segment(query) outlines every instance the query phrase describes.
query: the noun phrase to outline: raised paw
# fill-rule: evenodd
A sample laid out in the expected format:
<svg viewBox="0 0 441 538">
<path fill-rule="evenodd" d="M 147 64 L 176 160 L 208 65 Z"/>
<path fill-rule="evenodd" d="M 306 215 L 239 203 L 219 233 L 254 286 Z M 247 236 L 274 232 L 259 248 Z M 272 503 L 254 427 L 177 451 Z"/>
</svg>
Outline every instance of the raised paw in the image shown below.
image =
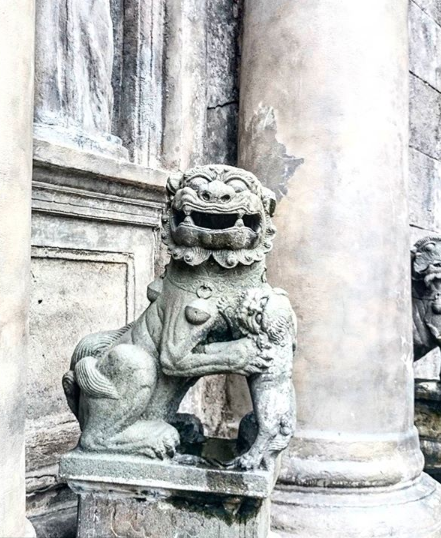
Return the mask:
<svg viewBox="0 0 441 538">
<path fill-rule="evenodd" d="M 273 358 L 271 354 L 261 352 L 250 357 L 249 361 L 242 369 L 239 373 L 243 375 L 250 375 L 258 373 L 263 373 L 271 366 L 273 362 Z"/>
</svg>

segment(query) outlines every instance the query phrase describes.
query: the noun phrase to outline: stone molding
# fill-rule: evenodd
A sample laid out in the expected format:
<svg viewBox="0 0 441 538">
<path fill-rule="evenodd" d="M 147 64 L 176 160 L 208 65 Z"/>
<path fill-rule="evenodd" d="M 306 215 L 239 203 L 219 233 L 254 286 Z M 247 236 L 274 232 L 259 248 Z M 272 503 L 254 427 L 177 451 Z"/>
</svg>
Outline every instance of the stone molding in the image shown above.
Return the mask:
<svg viewBox="0 0 441 538">
<path fill-rule="evenodd" d="M 168 174 L 166 170 L 148 168 L 131 163 L 123 159 L 118 159 L 51 143 L 34 137 L 34 171 L 39 175 L 40 170 L 62 171 L 66 174 L 87 175 L 92 176 L 95 180 L 102 179 L 112 182 L 131 185 L 161 193 L 165 192 L 165 184 Z"/>
<path fill-rule="evenodd" d="M 34 165 L 32 199 L 32 210 L 36 212 L 105 221 L 125 223 L 156 228 L 160 225 L 160 219 L 165 201 L 165 184 L 167 172 L 162 170 L 150 169 L 121 160 L 114 159 L 96 154 L 56 145 L 35 138 L 34 143 Z"/>
</svg>

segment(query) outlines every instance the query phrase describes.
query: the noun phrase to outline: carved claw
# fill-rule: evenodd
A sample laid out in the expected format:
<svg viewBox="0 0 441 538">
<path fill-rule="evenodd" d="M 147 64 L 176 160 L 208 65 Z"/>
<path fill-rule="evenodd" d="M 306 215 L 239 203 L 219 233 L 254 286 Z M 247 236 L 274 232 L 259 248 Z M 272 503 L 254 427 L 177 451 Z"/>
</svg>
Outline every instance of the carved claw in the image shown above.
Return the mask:
<svg viewBox="0 0 441 538">
<path fill-rule="evenodd" d="M 156 455 L 161 459 L 167 456 L 172 457 L 175 455 L 176 449 L 180 441 L 178 432 L 173 428 L 173 430 L 169 430 L 162 438 L 154 448 Z"/>
<path fill-rule="evenodd" d="M 265 372 L 273 363 L 273 356 L 269 354 L 265 353 L 261 353 L 255 355 L 251 358 L 249 363 L 245 365 L 240 373 L 243 375 L 248 375 Z"/>
<path fill-rule="evenodd" d="M 258 454 L 259 455 L 252 455 L 249 452 L 235 458 L 231 461 L 226 464 L 226 467 L 232 469 L 238 469 L 246 471 L 255 470 L 259 468 L 262 461 L 262 455 Z"/>
</svg>

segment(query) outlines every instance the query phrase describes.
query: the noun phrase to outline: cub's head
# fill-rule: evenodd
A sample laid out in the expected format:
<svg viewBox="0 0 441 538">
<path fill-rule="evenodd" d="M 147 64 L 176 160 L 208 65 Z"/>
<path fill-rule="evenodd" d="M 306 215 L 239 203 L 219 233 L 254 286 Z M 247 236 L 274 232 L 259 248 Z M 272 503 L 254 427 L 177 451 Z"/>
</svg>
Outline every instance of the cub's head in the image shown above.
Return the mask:
<svg viewBox="0 0 441 538">
<path fill-rule="evenodd" d="M 242 169 L 224 165 L 209 165 L 193 168 L 182 174 L 174 174 L 169 177 L 167 184 L 168 202 L 168 211 L 163 220 L 164 226 L 162 237 L 174 259 L 181 259 L 190 265 L 199 265 L 212 256 L 224 268 L 233 268 L 238 264 L 249 265 L 258 260 L 262 260 L 271 247 L 276 230 L 270 219 L 274 212 L 276 203 L 273 192 L 263 187 L 254 175 Z"/>
<path fill-rule="evenodd" d="M 412 260 L 412 276 L 414 281 L 424 281 L 425 287 L 436 287 L 437 281 L 441 281 L 441 236 L 429 236 L 418 241 L 411 250 Z"/>
</svg>

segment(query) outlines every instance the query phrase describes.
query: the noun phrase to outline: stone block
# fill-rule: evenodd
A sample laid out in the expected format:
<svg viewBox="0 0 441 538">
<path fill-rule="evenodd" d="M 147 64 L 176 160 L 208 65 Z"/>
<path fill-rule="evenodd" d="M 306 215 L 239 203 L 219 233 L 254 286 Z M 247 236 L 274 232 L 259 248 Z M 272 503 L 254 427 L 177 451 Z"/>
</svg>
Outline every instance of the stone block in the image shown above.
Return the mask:
<svg viewBox="0 0 441 538">
<path fill-rule="evenodd" d="M 437 159 L 441 159 L 441 94 L 436 90 L 413 75 L 410 75 L 410 146 L 431 157 Z"/>
<path fill-rule="evenodd" d="M 240 22 L 238 4 L 229 0 L 209 0 L 207 6 L 208 27 L 207 32 L 207 50 L 208 56 L 207 71 L 208 83 L 207 92 L 208 108 L 238 101 L 239 31 Z"/>
<path fill-rule="evenodd" d="M 425 81 L 438 90 L 441 90 L 441 27 L 415 3 L 411 1 L 409 5 L 409 33 L 410 71 L 420 78 Z"/>
<path fill-rule="evenodd" d="M 117 256 L 99 261 L 85 254 L 81 257 L 75 256 L 68 252 L 61 256 L 58 250 L 54 252 L 50 249 L 35 249 L 31 268 L 33 283 L 31 295 L 30 321 L 31 351 L 30 355 L 28 396 L 33 403 L 28 409 L 28 420 L 38 419 L 51 414 L 69 411 L 65 400 L 60 381 L 64 372 L 69 366 L 72 351 L 85 331 L 95 332 L 106 328 L 123 326 L 126 322 L 126 301 L 127 261 Z"/>
<path fill-rule="evenodd" d="M 439 161 L 428 156 L 415 149 L 410 148 L 409 155 L 409 175 L 410 182 L 409 197 L 410 221 L 411 225 L 417 226 L 431 231 L 441 230 L 441 165 Z"/>
<path fill-rule="evenodd" d="M 269 496 L 273 487 L 274 475 L 264 471 L 233 471 L 196 466 L 187 466 L 177 463 L 152 461 L 142 457 L 85 453 L 77 450 L 63 457 L 60 469 L 61 475 L 80 496 L 77 538 L 104 538 L 118 536 L 129 538 L 235 538 L 239 536 L 246 538 L 266 538 L 269 533 Z"/>
<path fill-rule="evenodd" d="M 441 368 L 441 355 L 439 349 L 435 349 L 430 352 L 424 357 L 414 363 L 414 377 L 417 379 L 433 379 L 431 380 L 439 379 Z"/>
<path fill-rule="evenodd" d="M 412 0 L 416 4 L 436 22 L 441 25 L 441 0 Z"/>
<path fill-rule="evenodd" d="M 207 110 L 207 129 L 205 145 L 206 147 L 205 152 L 209 161 L 225 164 L 235 165 L 237 161 L 237 135 L 238 103 L 233 103 L 222 106 L 216 106 Z"/>
</svg>

